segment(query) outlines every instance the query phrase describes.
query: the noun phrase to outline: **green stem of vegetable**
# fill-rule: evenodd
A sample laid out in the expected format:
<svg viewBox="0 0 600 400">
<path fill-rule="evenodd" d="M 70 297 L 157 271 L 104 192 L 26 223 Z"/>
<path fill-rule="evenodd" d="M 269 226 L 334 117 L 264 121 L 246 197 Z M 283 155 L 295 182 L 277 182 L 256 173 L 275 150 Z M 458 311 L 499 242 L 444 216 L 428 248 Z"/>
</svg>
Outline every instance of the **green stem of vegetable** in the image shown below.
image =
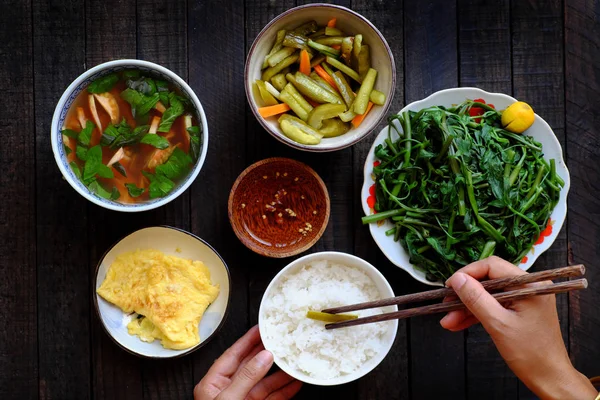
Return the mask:
<svg viewBox="0 0 600 400">
<path fill-rule="evenodd" d="M 542 165 L 539 169 L 534 182 L 533 185 L 529 191 L 526 196 L 527 199 L 531 198 L 535 192 L 536 188 L 539 186 L 546 171 L 546 167 Z"/>
<path fill-rule="evenodd" d="M 489 257 L 493 255 L 495 247 L 496 247 L 496 242 L 494 241 L 488 241 L 484 246 L 484 247 L 479 258 L 479 260 L 481 260 Z"/>
<path fill-rule="evenodd" d="M 527 153 L 527 149 L 523 147 L 523 153 L 520 160 L 519 161 L 516 166 L 513 170 L 509 178 L 509 185 L 512 186 L 518 177 L 520 171 L 526 158 Z"/>
<path fill-rule="evenodd" d="M 412 145 L 412 141 L 410 140 L 412 137 L 412 130 L 411 121 L 409 113 L 406 110 L 402 115 L 400 121 L 402 125 L 404 134 L 406 140 L 405 145 L 405 151 L 403 167 L 405 168 L 411 165 L 410 160 Z"/>
<path fill-rule="evenodd" d="M 404 213 L 404 211 L 400 209 L 396 209 L 394 210 L 390 210 L 362 217 L 362 223 L 366 225 L 367 224 L 387 219 Z"/>
<path fill-rule="evenodd" d="M 448 223 L 447 234 L 448 236 L 452 235 L 453 231 L 454 223 L 456 215 L 457 215 L 455 210 L 453 210 L 450 218 Z M 450 251 L 451 243 L 451 241 L 449 237 L 448 237 L 446 241 L 446 252 Z"/>
<path fill-rule="evenodd" d="M 505 239 L 503 235 L 499 232 L 488 222 L 483 218 L 481 216 L 477 216 L 477 220 L 479 225 L 481 229 L 498 242 L 503 242 Z"/>
<path fill-rule="evenodd" d="M 467 167 L 463 167 L 463 175 L 465 176 L 467 195 L 472 208 L 475 214 L 475 216 L 478 216 L 479 211 L 475 196 L 471 172 Z"/>
<path fill-rule="evenodd" d="M 448 150 L 454 139 L 454 135 L 449 135 L 445 140 L 439 153 L 435 160 L 436 163 L 439 163 L 446 154 Z"/>
<path fill-rule="evenodd" d="M 430 245 L 426 245 L 424 246 L 423 246 L 417 249 L 417 253 L 421 254 L 430 249 L 431 249 L 431 246 Z"/>
</svg>

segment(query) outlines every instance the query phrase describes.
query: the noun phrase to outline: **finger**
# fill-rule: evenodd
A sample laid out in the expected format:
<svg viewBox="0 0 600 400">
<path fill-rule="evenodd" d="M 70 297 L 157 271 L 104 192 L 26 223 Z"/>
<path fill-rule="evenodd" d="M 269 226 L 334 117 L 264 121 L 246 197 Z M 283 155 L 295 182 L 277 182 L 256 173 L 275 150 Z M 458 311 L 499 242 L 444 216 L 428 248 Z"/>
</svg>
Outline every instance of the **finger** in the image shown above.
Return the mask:
<svg viewBox="0 0 600 400">
<path fill-rule="evenodd" d="M 209 370 L 207 374 L 216 373 L 227 376 L 231 376 L 237 371 L 239 366 L 242 361 L 252 350 L 252 349 L 261 342 L 258 326 L 257 325 L 252 328 L 229 348 L 225 352 L 222 356 L 218 358 Z"/>
<path fill-rule="evenodd" d="M 291 383 L 294 379 L 283 371 L 278 371 L 263 379 L 257 384 L 253 387 L 248 395 L 247 399 L 264 399 L 272 393 Z"/>
<path fill-rule="evenodd" d="M 476 317 L 472 316 L 468 317 L 460 323 L 449 330 L 453 332 L 456 332 L 464 330 L 478 323 L 480 322 L 478 321 Z"/>
<path fill-rule="evenodd" d="M 269 395 L 266 400 L 289 400 L 298 393 L 302 386 L 302 382 L 296 380 L 279 390 Z"/>
<path fill-rule="evenodd" d="M 264 350 L 259 353 L 246 364 L 232 381 L 229 387 L 228 387 L 219 395 L 218 399 L 242 399 L 246 397 L 250 391 L 268 372 L 273 363 L 273 356 L 268 350 Z"/>
<path fill-rule="evenodd" d="M 454 310 L 456 311 L 451 311 L 446 314 L 440 321 L 442 327 L 448 330 L 452 330 L 468 318 L 473 315 L 467 310 Z"/>
<path fill-rule="evenodd" d="M 478 280 L 488 277 L 491 279 L 495 279 L 516 276 L 526 274 L 526 272 L 507 261 L 495 256 L 494 256 L 474 262 L 462 268 L 458 271 L 469 275 Z"/>
<path fill-rule="evenodd" d="M 462 272 L 457 272 L 446 281 L 448 285 L 453 288 L 461 300 L 476 318 L 479 319 L 486 329 L 491 329 L 498 328 L 500 324 L 504 323 L 509 316 L 509 311 L 507 310 L 490 295 L 476 279 Z"/>
<path fill-rule="evenodd" d="M 265 349 L 263 344 L 259 342 L 259 344 L 255 346 L 252 350 L 242 361 L 238 367 L 237 371 L 234 374 L 232 378 L 233 380 L 240 373 L 245 365 L 260 352 Z"/>
</svg>

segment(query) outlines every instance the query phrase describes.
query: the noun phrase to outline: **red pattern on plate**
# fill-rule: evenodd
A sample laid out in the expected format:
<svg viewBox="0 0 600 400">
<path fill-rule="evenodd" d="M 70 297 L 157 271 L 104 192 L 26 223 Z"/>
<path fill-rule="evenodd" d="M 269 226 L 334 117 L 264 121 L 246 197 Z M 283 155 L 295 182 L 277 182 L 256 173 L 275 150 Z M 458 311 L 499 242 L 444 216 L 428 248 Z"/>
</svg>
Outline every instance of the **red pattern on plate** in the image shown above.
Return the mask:
<svg viewBox="0 0 600 400">
<path fill-rule="evenodd" d="M 528 259 L 528 257 L 526 256 L 522 258 L 521 263 L 523 264 L 527 263 Z"/>
<path fill-rule="evenodd" d="M 552 226 L 554 222 L 550 218 L 545 229 L 541 231 L 540 235 L 534 244 L 537 245 L 543 243 L 545 237 L 547 237 L 551 235 L 553 231 L 553 227 Z"/>
</svg>

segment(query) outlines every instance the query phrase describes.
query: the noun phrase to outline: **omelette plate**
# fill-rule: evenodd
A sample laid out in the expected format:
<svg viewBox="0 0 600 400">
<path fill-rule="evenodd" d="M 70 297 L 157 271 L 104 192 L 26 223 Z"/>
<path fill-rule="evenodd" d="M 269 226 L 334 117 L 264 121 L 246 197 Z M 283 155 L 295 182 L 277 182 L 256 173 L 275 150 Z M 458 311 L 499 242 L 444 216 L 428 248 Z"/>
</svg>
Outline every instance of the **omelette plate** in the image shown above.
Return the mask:
<svg viewBox="0 0 600 400">
<path fill-rule="evenodd" d="M 94 282 L 94 304 L 100 320 L 105 330 L 115 343 L 130 353 L 147 358 L 175 358 L 191 353 L 204 345 L 220 330 L 227 316 L 231 280 L 228 268 L 221 256 L 206 242 L 200 238 L 188 232 L 173 227 L 162 226 L 145 228 L 132 233 L 119 241 L 106 252 L 98 264 Z M 220 285 L 220 292 L 217 298 L 207 309 L 199 324 L 200 342 L 193 347 L 181 350 L 164 349 L 159 340 L 149 343 L 141 341 L 138 336 L 128 335 L 127 324 L 137 315 L 123 312 L 120 308 L 108 302 L 98 295 L 96 291 L 103 281 L 110 266 L 117 256 L 123 253 L 136 250 L 150 248 L 159 250 L 166 254 L 189 259 L 202 261 L 210 270 L 212 283 Z"/>
</svg>

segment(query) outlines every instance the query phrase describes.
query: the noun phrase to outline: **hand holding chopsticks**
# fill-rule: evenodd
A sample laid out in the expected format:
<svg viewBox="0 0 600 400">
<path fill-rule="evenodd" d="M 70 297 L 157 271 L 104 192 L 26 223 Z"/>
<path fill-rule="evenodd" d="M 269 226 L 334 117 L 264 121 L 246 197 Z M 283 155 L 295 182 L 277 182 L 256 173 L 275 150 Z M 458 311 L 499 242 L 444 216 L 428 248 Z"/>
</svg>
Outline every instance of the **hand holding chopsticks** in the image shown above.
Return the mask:
<svg viewBox="0 0 600 400">
<path fill-rule="evenodd" d="M 464 309 L 465 305 L 459 300 L 430 305 L 360 318 L 326 325 L 326 329 L 334 329 L 376 322 L 398 319 L 403 319 L 421 315 L 426 315 Z M 583 276 L 586 268 L 582 265 L 577 265 L 562 268 L 480 282 L 487 291 L 499 290 L 531 283 L 545 281 L 553 279 Z M 369 302 L 333 308 L 322 310 L 333 314 L 392 305 L 398 305 L 442 298 L 455 294 L 454 290 L 450 288 L 439 289 Z M 523 288 L 510 291 L 496 293 L 492 295 L 498 302 L 503 303 L 523 299 L 534 296 L 568 292 L 569 291 L 587 288 L 587 279 L 578 279 L 559 283 Z"/>
</svg>

